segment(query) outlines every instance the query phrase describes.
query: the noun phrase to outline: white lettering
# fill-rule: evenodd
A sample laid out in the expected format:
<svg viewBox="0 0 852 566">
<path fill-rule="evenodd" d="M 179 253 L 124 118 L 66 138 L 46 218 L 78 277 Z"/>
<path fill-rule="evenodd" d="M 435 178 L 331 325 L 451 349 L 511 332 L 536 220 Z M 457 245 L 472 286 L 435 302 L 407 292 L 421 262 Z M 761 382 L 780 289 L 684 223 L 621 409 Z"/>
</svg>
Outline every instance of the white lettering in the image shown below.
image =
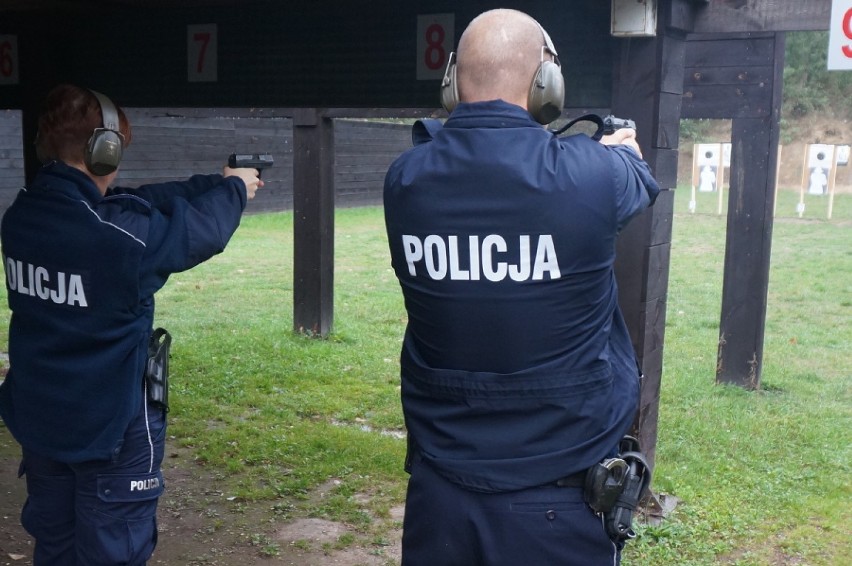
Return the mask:
<svg viewBox="0 0 852 566">
<path fill-rule="evenodd" d="M 160 485 L 159 478 L 154 477 L 142 480 L 130 480 L 130 491 L 145 491 L 158 488 Z"/>
<path fill-rule="evenodd" d="M 65 302 L 66 298 L 64 273 L 59 271 L 57 281 L 57 289 L 51 291 L 50 299 L 55 303 L 60 304 Z"/>
<path fill-rule="evenodd" d="M 49 297 L 49 289 L 44 286 L 49 280 L 48 271 L 43 267 L 37 267 L 35 271 L 35 286 L 38 297 L 43 300 L 47 300 Z"/>
<path fill-rule="evenodd" d="M 460 269 L 459 264 L 458 236 L 449 236 L 449 252 L 450 274 L 450 279 L 455 280 L 470 280 L 470 271 Z"/>
<path fill-rule="evenodd" d="M 17 289 L 19 293 L 25 294 L 29 294 L 29 291 L 26 286 L 24 282 L 24 278 L 23 263 L 19 261 L 17 263 L 17 277 L 18 285 Z"/>
<path fill-rule="evenodd" d="M 403 235 L 402 238 L 405 258 L 408 265 L 409 273 L 412 276 L 416 276 L 416 272 L 414 263 L 421 260 L 423 256 L 423 249 L 420 240 L 415 236 L 407 235 Z"/>
<path fill-rule="evenodd" d="M 542 235 L 539 239 L 536 253 L 534 270 L 532 280 L 541 280 L 545 271 L 549 272 L 550 279 L 558 279 L 562 276 L 558 265 L 558 261 L 553 240 L 551 235 Z"/>
<path fill-rule="evenodd" d="M 492 258 L 492 247 L 498 252 L 505 253 L 507 250 L 507 245 L 504 239 L 498 235 L 488 235 L 483 239 L 482 246 L 482 263 L 483 273 L 488 280 L 494 282 L 503 280 L 506 276 L 507 270 L 507 264 L 504 262 L 496 262 L 496 268 Z"/>
<path fill-rule="evenodd" d="M 20 294 L 38 298 L 45 301 L 49 300 L 57 304 L 66 304 L 70 306 L 88 307 L 86 289 L 82 275 L 74 273 L 67 274 L 63 271 L 51 272 L 48 268 L 23 262 L 6 256 L 4 264 L 8 288 Z"/>
<path fill-rule="evenodd" d="M 530 265 L 530 239 L 529 235 L 520 235 L 519 240 L 520 252 L 519 257 L 520 263 L 518 266 L 512 265 L 509 266 L 509 276 L 514 281 L 524 281 L 529 279 L 531 266 Z"/>
<path fill-rule="evenodd" d="M 439 280 L 443 279 L 447 273 L 447 252 L 445 243 L 438 235 L 431 235 L 426 237 L 423 244 L 424 251 L 424 255 L 427 271 L 432 279 Z"/>
<path fill-rule="evenodd" d="M 479 239 L 479 237 L 475 235 L 470 235 L 469 240 L 470 268 L 470 280 L 476 281 L 480 280 Z"/>
<path fill-rule="evenodd" d="M 82 307 L 88 307 L 81 276 L 77 274 L 70 274 L 68 282 L 69 284 L 67 305 L 74 305 L 74 303 Z"/>
<path fill-rule="evenodd" d="M 489 281 L 498 282 L 508 279 L 517 282 L 544 279 L 546 274 L 551 279 L 562 278 L 552 234 L 545 234 L 538 236 L 518 235 L 516 240 L 509 241 L 501 235 L 491 234 L 481 238 L 476 235 L 469 235 L 466 249 L 458 243 L 462 236 L 452 235 L 444 237 L 437 235 L 428 235 L 423 240 L 413 235 L 402 235 L 403 252 L 410 276 L 417 276 L 417 264 L 422 262 L 428 277 L 434 280 L 444 280 L 449 274 L 449 279 L 455 281 L 478 281 L 482 275 Z M 510 264 L 507 258 L 517 257 L 517 264 Z M 533 257 L 533 239 L 536 239 Z"/>
<path fill-rule="evenodd" d="M 15 262 L 12 258 L 6 258 L 5 261 L 7 283 L 10 290 L 17 290 L 17 276 Z"/>
</svg>

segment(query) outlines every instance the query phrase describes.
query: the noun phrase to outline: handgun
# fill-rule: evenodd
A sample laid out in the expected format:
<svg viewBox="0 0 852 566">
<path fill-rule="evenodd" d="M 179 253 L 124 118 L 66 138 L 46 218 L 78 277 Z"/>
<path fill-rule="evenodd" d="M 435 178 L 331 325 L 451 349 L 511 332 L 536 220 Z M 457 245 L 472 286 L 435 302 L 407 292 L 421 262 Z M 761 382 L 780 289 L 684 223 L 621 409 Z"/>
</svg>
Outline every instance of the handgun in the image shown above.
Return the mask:
<svg viewBox="0 0 852 566">
<path fill-rule="evenodd" d="M 230 155 L 228 159 L 228 166 L 231 168 L 253 168 L 258 170 L 258 177 L 261 177 L 262 171 L 274 165 L 274 161 L 272 156 L 268 154 L 235 154 Z"/>
<path fill-rule="evenodd" d="M 630 119 L 624 119 L 616 117 L 613 115 L 609 115 L 603 118 L 603 135 L 612 135 L 616 130 L 624 128 L 637 129 L 634 121 Z"/>
</svg>

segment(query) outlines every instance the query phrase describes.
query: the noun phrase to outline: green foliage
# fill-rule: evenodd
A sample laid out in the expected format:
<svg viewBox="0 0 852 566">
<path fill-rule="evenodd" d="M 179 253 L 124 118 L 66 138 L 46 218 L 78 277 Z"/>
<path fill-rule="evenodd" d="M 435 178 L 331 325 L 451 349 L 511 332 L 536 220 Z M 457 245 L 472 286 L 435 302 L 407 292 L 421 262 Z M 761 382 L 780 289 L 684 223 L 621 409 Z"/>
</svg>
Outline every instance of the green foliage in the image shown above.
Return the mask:
<svg viewBox="0 0 852 566">
<path fill-rule="evenodd" d="M 852 100 L 849 95 L 852 90 L 852 72 L 827 71 L 828 32 L 798 32 L 786 34 L 786 41 L 784 79 L 784 99 L 783 112 L 786 118 L 799 118 L 817 111 L 828 112 L 842 119 L 852 116 Z"/>
<path fill-rule="evenodd" d="M 706 142 L 708 134 L 711 130 L 712 124 L 710 120 L 706 119 L 682 119 L 680 122 L 680 144 L 683 146 L 690 144 Z"/>
</svg>

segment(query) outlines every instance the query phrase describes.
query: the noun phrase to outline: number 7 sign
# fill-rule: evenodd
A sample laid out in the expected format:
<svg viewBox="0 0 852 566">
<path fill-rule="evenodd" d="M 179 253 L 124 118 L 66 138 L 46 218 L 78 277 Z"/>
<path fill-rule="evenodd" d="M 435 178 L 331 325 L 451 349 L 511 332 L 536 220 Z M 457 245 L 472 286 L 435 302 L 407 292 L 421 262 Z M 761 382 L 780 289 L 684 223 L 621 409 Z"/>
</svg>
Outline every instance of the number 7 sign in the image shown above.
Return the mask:
<svg viewBox="0 0 852 566">
<path fill-rule="evenodd" d="M 852 70 L 852 0 L 832 0 L 832 8 L 829 39 L 828 70 Z"/>
<path fill-rule="evenodd" d="M 204 24 L 202 25 L 187 25 L 187 82 L 217 82 L 218 57 L 217 48 L 217 24 Z"/>
</svg>

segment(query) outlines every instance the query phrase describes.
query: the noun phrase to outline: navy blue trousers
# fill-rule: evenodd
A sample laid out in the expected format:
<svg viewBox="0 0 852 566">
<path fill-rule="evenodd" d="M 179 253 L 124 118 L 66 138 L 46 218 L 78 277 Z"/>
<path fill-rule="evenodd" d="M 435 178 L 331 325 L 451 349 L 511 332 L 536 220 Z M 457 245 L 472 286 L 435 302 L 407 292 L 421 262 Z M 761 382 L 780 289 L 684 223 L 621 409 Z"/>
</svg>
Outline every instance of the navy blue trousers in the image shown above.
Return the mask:
<svg viewBox="0 0 852 566">
<path fill-rule="evenodd" d="M 140 411 L 128 428 L 120 451 L 112 461 L 94 461 L 70 464 L 42 457 L 24 448 L 21 471 L 26 477 L 28 495 L 21 514 L 21 524 L 35 540 L 34 566 L 84 566 L 144 565 L 153 553 L 157 540 L 156 508 L 164 486 L 161 470 L 166 430 L 165 411 L 143 401 Z"/>
<path fill-rule="evenodd" d="M 620 562 L 620 552 L 606 534 L 602 521 L 583 500 L 582 488 L 545 486 L 505 493 L 483 493 L 470 491 L 450 482 L 438 474 L 416 455 L 413 459 L 407 494 L 402 543 L 402 566 L 617 566 Z"/>
</svg>

